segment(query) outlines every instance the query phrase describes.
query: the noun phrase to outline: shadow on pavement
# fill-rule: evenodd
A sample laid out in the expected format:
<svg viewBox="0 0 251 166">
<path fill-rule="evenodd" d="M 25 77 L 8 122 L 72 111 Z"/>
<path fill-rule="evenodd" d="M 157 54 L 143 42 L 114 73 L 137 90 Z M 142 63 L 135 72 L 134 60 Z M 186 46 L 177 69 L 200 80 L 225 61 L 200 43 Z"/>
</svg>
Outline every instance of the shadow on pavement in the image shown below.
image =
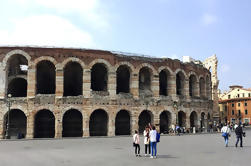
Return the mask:
<svg viewBox="0 0 251 166">
<path fill-rule="evenodd" d="M 157 158 L 170 158 L 177 159 L 177 157 L 170 155 L 157 155 Z"/>
</svg>

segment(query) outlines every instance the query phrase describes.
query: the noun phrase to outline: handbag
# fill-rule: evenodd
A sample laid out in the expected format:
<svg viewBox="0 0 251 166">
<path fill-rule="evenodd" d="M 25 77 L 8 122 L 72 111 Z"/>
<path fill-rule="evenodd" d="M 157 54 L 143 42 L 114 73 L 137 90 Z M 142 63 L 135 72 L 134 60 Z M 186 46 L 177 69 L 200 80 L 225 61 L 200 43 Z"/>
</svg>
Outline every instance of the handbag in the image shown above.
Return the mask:
<svg viewBox="0 0 251 166">
<path fill-rule="evenodd" d="M 222 134 L 222 137 L 226 137 L 227 135 L 226 131 L 225 133 L 224 131 Z"/>
<path fill-rule="evenodd" d="M 137 146 L 136 145 L 133 141 L 133 147 Z"/>
</svg>

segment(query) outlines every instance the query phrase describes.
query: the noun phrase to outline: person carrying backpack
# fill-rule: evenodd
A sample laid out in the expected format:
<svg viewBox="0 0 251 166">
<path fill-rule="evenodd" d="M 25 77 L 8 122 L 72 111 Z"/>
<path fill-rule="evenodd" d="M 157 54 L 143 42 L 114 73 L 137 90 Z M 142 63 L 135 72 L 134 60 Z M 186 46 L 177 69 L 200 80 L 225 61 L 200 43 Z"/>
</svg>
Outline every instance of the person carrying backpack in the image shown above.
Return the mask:
<svg viewBox="0 0 251 166">
<path fill-rule="evenodd" d="M 237 147 L 240 139 L 240 147 L 243 147 L 243 135 L 245 138 L 245 133 L 244 133 L 240 122 L 238 126 L 235 130 L 235 132 L 237 140 L 235 146 Z"/>
</svg>

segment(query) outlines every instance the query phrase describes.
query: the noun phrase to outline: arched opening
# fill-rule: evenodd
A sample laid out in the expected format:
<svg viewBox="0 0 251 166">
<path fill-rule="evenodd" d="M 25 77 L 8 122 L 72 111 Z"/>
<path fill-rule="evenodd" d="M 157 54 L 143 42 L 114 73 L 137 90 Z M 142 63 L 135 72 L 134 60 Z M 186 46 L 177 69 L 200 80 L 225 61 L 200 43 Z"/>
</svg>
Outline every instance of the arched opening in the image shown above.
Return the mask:
<svg viewBox="0 0 251 166">
<path fill-rule="evenodd" d="M 117 69 L 116 75 L 117 83 L 116 93 L 119 94 L 120 92 L 125 93 L 129 93 L 130 91 L 130 71 L 128 67 L 129 66 L 123 65 L 121 66 Z"/>
<path fill-rule="evenodd" d="M 210 79 L 208 75 L 206 78 L 206 97 L 209 99 L 211 99 L 211 88 Z"/>
<path fill-rule="evenodd" d="M 28 64 L 28 60 L 22 55 L 17 54 L 10 57 L 7 63 L 7 78 L 6 85 L 8 86 L 7 89 L 7 94 L 11 94 L 14 97 L 26 97 L 27 95 L 27 80 L 26 82 L 27 76 Z"/>
<path fill-rule="evenodd" d="M 166 70 L 162 70 L 159 74 L 159 95 L 167 96 L 169 95 L 168 92 L 169 91 L 168 87 L 170 79 L 169 78 L 170 75 L 168 71 Z"/>
<path fill-rule="evenodd" d="M 178 95 L 182 95 L 180 96 L 185 95 L 184 90 L 185 81 L 185 77 L 183 73 L 181 71 L 177 73 L 176 76 L 176 94 Z"/>
<path fill-rule="evenodd" d="M 91 114 L 89 124 L 90 136 L 107 136 L 108 128 L 107 129 L 108 121 L 108 116 L 106 112 L 107 111 L 101 110 L 103 109 L 100 109 L 96 110 Z"/>
<path fill-rule="evenodd" d="M 128 112 L 129 111 L 124 110 L 120 110 L 117 114 L 116 116 L 115 123 L 115 135 L 130 135 L 130 116 Z"/>
<path fill-rule="evenodd" d="M 197 129 L 198 125 L 198 116 L 196 112 L 194 110 L 190 115 L 190 127 L 196 127 Z"/>
<path fill-rule="evenodd" d="M 55 67 L 53 63 L 49 61 L 45 60 L 43 60 L 37 64 L 36 77 L 36 94 L 55 94 Z"/>
<path fill-rule="evenodd" d="M 35 116 L 35 123 L 34 138 L 54 138 L 55 134 L 55 118 L 52 112 L 48 110 L 40 110 Z"/>
<path fill-rule="evenodd" d="M 91 89 L 94 91 L 107 91 L 108 75 L 107 69 L 105 65 L 100 63 L 98 63 L 94 65 L 91 70 Z"/>
<path fill-rule="evenodd" d="M 181 127 L 186 127 L 186 115 L 183 111 L 179 111 L 178 114 L 178 125 Z"/>
<path fill-rule="evenodd" d="M 144 67 L 140 69 L 139 76 L 139 88 L 140 92 L 143 91 L 147 90 L 151 91 L 151 73 L 149 68 L 145 67 Z"/>
<path fill-rule="evenodd" d="M 7 129 L 7 125 L 9 125 L 8 134 L 8 136 L 13 137 L 25 138 L 26 134 L 27 119 L 23 111 L 22 111 L 18 109 L 12 109 L 8 114 L 8 111 L 5 115 L 4 124 L 4 130 L 6 135 Z"/>
<path fill-rule="evenodd" d="M 144 111 L 140 113 L 139 118 L 138 124 L 139 128 L 139 133 L 142 134 L 146 126 L 150 123 L 152 123 L 153 116 L 151 112 L 147 110 L 144 110 Z"/>
<path fill-rule="evenodd" d="M 62 136 L 65 137 L 82 137 L 83 135 L 83 120 L 81 112 L 75 109 L 71 109 L 66 112 L 65 113 L 63 117 L 63 127 Z"/>
<path fill-rule="evenodd" d="M 76 62 L 69 62 L 64 69 L 64 96 L 75 96 L 82 95 L 83 76 L 83 70 L 80 64 Z"/>
<path fill-rule="evenodd" d="M 9 83 L 7 92 L 8 91 L 7 95 L 8 94 L 11 94 L 13 98 L 14 97 L 26 97 L 27 95 L 27 81 L 23 78 L 16 78 L 12 79 Z"/>
<path fill-rule="evenodd" d="M 205 82 L 204 78 L 200 78 L 199 85 L 200 83 L 200 97 L 203 98 L 205 97 Z"/>
<path fill-rule="evenodd" d="M 191 75 L 189 78 L 189 93 L 190 97 L 196 97 L 197 86 L 195 85 L 197 84 L 196 77 L 195 75 Z"/>
<path fill-rule="evenodd" d="M 168 134 L 171 123 L 171 113 L 168 111 L 163 111 L 160 115 L 160 133 Z"/>
</svg>

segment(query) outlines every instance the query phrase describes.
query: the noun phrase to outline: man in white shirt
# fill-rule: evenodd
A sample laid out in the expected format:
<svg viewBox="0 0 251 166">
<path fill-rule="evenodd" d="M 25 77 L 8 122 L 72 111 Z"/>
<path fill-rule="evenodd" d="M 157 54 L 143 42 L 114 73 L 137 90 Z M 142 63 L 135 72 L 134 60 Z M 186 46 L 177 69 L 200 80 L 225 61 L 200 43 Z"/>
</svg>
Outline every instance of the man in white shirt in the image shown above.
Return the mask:
<svg viewBox="0 0 251 166">
<path fill-rule="evenodd" d="M 150 158 L 156 158 L 157 149 L 156 145 L 157 147 L 157 142 L 156 138 L 157 136 L 157 132 L 155 126 L 153 126 L 151 131 L 150 132 L 149 136 L 150 135 L 151 152 L 152 153 Z"/>
</svg>

